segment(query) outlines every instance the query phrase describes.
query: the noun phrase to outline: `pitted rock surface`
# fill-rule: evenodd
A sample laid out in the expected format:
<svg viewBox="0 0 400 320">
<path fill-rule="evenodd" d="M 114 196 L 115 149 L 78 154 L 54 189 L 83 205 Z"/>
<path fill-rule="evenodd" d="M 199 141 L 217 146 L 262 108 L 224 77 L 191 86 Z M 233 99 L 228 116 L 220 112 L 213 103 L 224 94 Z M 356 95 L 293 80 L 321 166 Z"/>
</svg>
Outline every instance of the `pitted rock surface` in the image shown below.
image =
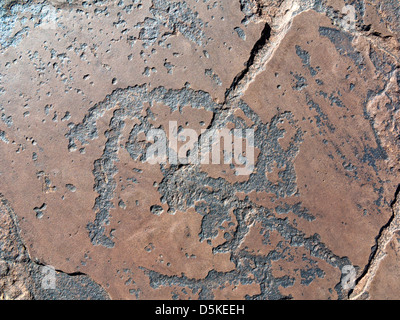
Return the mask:
<svg viewBox="0 0 400 320">
<path fill-rule="evenodd" d="M 52 0 L 0 0 L 0 236 L 0 299 L 394 299 L 399 297 L 398 277 L 400 226 L 398 215 L 399 169 L 399 78 L 400 5 L 396 0 L 273 0 L 106 0 L 98 1 Z M 172 121 L 179 131 L 188 127 L 201 136 L 203 130 L 231 129 L 254 130 L 255 163 L 250 174 L 238 176 L 239 164 L 159 163 L 146 162 L 146 152 L 152 143 L 146 140 L 146 131 L 164 128 L 168 142 L 173 139 L 167 128 Z M 44 267 L 53 266 L 56 276 L 56 289 L 43 289 Z M 355 269 L 354 288 L 343 287 L 346 265 Z M 175 154 L 183 144 L 181 140 L 170 152 Z"/>
</svg>

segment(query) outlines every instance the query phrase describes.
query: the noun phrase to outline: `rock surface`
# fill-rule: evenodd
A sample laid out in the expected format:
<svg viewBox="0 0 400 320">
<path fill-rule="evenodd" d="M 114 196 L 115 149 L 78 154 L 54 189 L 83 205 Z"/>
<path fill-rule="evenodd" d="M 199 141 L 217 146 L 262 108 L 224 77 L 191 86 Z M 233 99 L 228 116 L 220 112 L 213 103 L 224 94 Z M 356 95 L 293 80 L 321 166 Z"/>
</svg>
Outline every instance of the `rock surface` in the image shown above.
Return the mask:
<svg viewBox="0 0 400 320">
<path fill-rule="evenodd" d="M 400 6 L 397 0 L 270 0 L 101 0 L 95 1 L 57 0 L 0 0 L 0 227 L 0 299 L 398 299 L 400 292 L 398 283 L 400 226 L 398 212 L 400 146 L 399 142 L 400 76 L 399 72 Z M 255 163 L 250 173 L 242 175 L 238 163 L 148 163 L 145 154 L 151 144 L 145 137 L 149 129 L 164 129 L 169 144 L 174 137 L 167 127 L 174 122 L 178 134 L 188 128 L 201 137 L 204 129 L 250 129 L 254 131 Z M 55 288 L 48 288 L 45 284 L 47 265 L 54 271 Z M 179 152 L 185 144 L 181 140 L 169 149 L 171 155 Z M 345 286 L 349 275 L 354 285 Z"/>
</svg>

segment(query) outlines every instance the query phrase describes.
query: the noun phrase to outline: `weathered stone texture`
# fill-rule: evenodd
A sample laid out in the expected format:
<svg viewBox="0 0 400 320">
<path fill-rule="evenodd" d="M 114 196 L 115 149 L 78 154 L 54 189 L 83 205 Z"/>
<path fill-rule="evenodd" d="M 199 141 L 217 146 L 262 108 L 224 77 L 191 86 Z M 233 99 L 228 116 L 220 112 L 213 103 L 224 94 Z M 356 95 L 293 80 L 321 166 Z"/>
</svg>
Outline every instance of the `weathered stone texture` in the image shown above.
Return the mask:
<svg viewBox="0 0 400 320">
<path fill-rule="evenodd" d="M 29 0 L 0 2 L 0 194 L 0 299 L 391 299 L 399 297 L 397 197 L 399 182 L 399 63 L 400 9 L 398 1 L 286 0 L 273 1 L 259 0 L 107 0 L 101 1 Z M 226 164 L 149 164 L 145 158 L 150 143 L 144 138 L 148 129 L 167 128 L 170 121 L 175 121 L 179 130 L 190 128 L 200 134 L 202 129 L 253 129 L 256 158 L 254 171 L 248 175 L 236 175 L 239 166 Z M 343 266 L 355 266 L 357 279 L 355 290 L 344 290 L 341 284 Z M 54 266 L 57 277 L 57 289 L 42 289 L 43 267 Z M 171 150 L 178 151 L 182 142 Z"/>
</svg>

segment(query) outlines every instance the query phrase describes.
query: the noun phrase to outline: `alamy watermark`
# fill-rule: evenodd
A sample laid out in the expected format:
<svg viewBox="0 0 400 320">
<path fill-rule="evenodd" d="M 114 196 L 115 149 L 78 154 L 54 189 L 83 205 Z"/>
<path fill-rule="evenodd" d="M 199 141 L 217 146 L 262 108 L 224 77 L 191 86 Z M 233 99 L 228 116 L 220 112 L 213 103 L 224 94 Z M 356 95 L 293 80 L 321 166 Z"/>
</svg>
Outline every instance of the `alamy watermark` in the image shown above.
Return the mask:
<svg viewBox="0 0 400 320">
<path fill-rule="evenodd" d="M 352 5 L 344 5 L 346 6 L 342 7 L 341 13 L 344 15 L 342 20 L 340 22 L 341 27 L 345 30 L 348 31 L 354 30 L 356 25 L 356 11 L 354 6 Z"/>
<path fill-rule="evenodd" d="M 200 136 L 196 130 L 188 128 L 178 128 L 177 121 L 169 121 L 168 135 L 163 129 L 152 129 L 147 132 L 146 138 L 151 144 L 146 151 L 146 162 L 153 164 L 163 164 L 168 163 L 172 165 L 185 164 L 228 164 L 234 166 L 236 175 L 248 175 L 252 173 L 254 169 L 255 160 L 254 129 L 201 129 Z"/>
<path fill-rule="evenodd" d="M 344 290 L 349 290 L 354 289 L 356 280 L 356 276 L 357 276 L 355 267 L 351 265 L 346 265 L 342 267 L 341 272 L 342 272 L 341 285 Z"/>
<path fill-rule="evenodd" d="M 50 289 L 56 289 L 56 271 L 54 267 L 52 266 L 46 265 L 41 268 L 41 272 L 43 276 L 41 283 L 42 290 L 43 289 L 47 290 Z"/>
</svg>

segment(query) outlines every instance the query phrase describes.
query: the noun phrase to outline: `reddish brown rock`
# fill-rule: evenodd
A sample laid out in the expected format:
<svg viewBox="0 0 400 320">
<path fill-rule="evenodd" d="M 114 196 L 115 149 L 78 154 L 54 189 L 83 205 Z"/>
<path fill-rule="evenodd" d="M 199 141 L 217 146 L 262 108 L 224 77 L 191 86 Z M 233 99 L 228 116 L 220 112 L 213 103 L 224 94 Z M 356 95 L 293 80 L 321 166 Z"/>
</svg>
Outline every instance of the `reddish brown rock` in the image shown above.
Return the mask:
<svg viewBox="0 0 400 320">
<path fill-rule="evenodd" d="M 398 185 L 398 109 L 399 78 L 398 25 L 394 1 L 348 3 L 344 1 L 201 1 L 135 1 L 129 4 L 122 1 L 89 2 L 41 1 L 2 3 L 1 18 L 13 27 L 1 31 L 0 191 L 3 195 L 0 238 L 9 245 L 0 249 L 1 298 L 92 299 L 298 299 L 395 298 L 398 290 L 392 284 L 387 291 L 380 283 L 389 283 L 396 275 L 397 252 L 394 202 Z M 146 159 L 148 148 L 157 141 L 145 138 L 150 129 L 164 129 L 170 158 L 186 144 L 181 133 L 188 129 L 199 138 L 207 129 L 254 129 L 254 167 L 239 163 L 149 163 Z M 56 294 L 41 289 L 41 266 L 54 266 L 58 279 Z M 345 266 L 354 267 L 357 287 L 354 292 L 342 286 Z M 21 263 L 15 255 L 4 260 L 2 255 L 15 248 L 17 242 L 24 258 Z M 247 147 L 252 138 L 242 136 L 242 157 L 249 159 Z M 178 141 L 172 146 L 171 122 L 176 123 Z M 193 155 L 185 149 L 178 157 Z M 244 167 L 251 171 L 241 176 Z"/>
</svg>

